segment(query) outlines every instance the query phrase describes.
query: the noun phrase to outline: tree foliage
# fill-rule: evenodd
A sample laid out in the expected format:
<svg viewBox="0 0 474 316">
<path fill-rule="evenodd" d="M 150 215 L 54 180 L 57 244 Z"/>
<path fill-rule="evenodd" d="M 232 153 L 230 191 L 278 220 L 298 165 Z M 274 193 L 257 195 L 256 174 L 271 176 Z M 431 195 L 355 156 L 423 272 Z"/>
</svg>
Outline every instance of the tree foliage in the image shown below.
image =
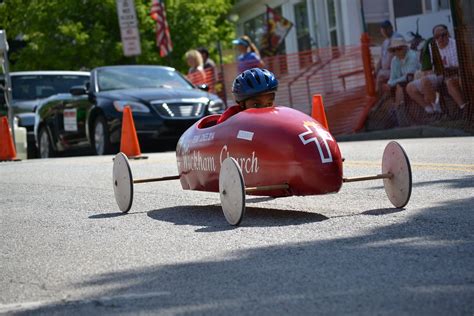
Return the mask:
<svg viewBox="0 0 474 316">
<path fill-rule="evenodd" d="M 166 0 L 167 17 L 173 44 L 173 53 L 162 59 L 156 46 L 155 23 L 150 17 L 151 0 L 135 0 L 141 43 L 142 55 L 132 58 L 124 57 L 123 54 L 115 0 L 63 0 L 59 1 L 29 0 L 5 0 L 0 6 L 0 30 L 5 28 L 11 48 L 10 57 L 12 70 L 89 69 L 97 66 L 119 64 L 158 64 L 172 66 L 184 72 L 188 69 L 183 56 L 187 50 L 201 46 L 208 47 L 212 58 L 217 59 L 216 41 L 221 41 L 223 47 L 230 47 L 230 42 L 234 35 L 234 26 L 226 19 L 232 6 L 233 0 Z"/>
</svg>

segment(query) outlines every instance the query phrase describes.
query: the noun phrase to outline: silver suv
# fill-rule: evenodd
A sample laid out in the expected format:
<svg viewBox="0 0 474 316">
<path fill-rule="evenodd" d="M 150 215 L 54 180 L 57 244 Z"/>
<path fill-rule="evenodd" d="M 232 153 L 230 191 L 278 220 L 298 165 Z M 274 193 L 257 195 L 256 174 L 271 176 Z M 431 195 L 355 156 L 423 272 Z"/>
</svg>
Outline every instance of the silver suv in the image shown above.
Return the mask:
<svg viewBox="0 0 474 316">
<path fill-rule="evenodd" d="M 28 158 L 32 158 L 36 156 L 36 148 L 34 134 L 34 123 L 35 117 L 34 113 L 40 101 L 45 99 L 53 95 L 61 93 L 69 93 L 71 86 L 83 86 L 90 80 L 90 73 L 83 71 L 26 71 L 24 72 L 11 72 L 12 98 L 12 107 L 15 115 L 19 121 L 19 126 L 27 127 L 28 154 Z"/>
</svg>

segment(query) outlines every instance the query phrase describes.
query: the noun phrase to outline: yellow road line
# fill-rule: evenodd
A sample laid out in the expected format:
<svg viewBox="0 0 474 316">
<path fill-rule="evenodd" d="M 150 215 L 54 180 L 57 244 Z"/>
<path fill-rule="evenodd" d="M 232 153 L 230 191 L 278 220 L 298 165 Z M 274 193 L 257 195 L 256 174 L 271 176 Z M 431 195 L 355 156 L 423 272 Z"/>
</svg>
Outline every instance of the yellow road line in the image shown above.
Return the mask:
<svg viewBox="0 0 474 316">
<path fill-rule="evenodd" d="M 474 164 L 457 164 L 435 163 L 420 163 L 412 162 L 411 164 L 412 168 L 416 169 L 439 170 L 448 170 L 459 171 L 474 172 Z M 381 166 L 381 162 L 373 161 L 347 161 L 343 163 L 346 166 L 357 166 L 364 167 Z"/>
</svg>

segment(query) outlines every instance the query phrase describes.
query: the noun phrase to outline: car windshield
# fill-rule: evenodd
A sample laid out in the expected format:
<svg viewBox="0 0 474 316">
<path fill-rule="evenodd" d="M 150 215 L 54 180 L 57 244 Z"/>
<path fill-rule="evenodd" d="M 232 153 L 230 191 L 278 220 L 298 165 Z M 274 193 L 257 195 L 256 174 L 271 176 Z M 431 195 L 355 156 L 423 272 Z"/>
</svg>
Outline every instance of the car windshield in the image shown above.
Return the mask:
<svg viewBox="0 0 474 316">
<path fill-rule="evenodd" d="M 124 89 L 145 88 L 172 88 L 193 89 L 193 86 L 188 82 L 175 70 L 167 68 L 138 66 L 138 67 L 129 66 L 127 67 L 120 67 L 102 68 L 97 71 L 97 78 L 99 91 L 103 91 Z"/>
<path fill-rule="evenodd" d="M 72 86 L 84 85 L 90 80 L 89 76 L 81 75 L 76 75 L 45 74 L 41 75 L 11 75 L 12 89 L 12 98 L 15 100 L 32 100 L 46 98 L 52 95 L 60 93 L 69 93 L 69 91 Z"/>
</svg>

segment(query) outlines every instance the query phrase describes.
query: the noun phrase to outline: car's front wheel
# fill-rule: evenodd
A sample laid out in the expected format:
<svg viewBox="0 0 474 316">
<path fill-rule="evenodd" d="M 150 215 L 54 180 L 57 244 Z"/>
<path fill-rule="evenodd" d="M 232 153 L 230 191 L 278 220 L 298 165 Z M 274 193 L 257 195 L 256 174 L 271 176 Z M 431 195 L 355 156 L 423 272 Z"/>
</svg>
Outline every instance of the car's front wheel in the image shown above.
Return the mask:
<svg viewBox="0 0 474 316">
<path fill-rule="evenodd" d="M 97 155 L 102 155 L 111 153 L 113 150 L 111 143 L 110 144 L 109 134 L 106 121 L 103 116 L 99 116 L 94 120 L 93 131 L 93 149 Z"/>
<path fill-rule="evenodd" d="M 47 129 L 44 127 L 42 127 L 39 132 L 39 154 L 40 158 L 47 158 L 54 157 L 55 155 L 53 148 Z"/>
</svg>

